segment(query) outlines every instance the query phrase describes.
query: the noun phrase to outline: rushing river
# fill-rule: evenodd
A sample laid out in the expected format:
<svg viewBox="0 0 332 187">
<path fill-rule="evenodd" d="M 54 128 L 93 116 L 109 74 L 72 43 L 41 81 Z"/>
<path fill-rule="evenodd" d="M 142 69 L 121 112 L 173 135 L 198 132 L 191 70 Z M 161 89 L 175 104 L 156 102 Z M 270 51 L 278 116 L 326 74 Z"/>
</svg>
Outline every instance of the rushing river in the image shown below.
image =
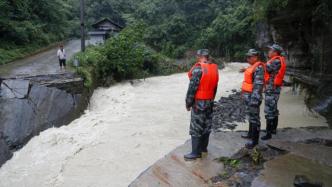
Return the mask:
<svg viewBox="0 0 332 187">
<path fill-rule="evenodd" d="M 126 186 L 148 167 L 176 147 L 184 143 L 188 138 L 189 114 L 185 109 L 184 102 L 188 81 L 186 74 L 176 74 L 169 76 L 149 78 L 148 79 L 118 84 L 109 88 L 100 88 L 95 91 L 89 108 L 84 115 L 67 126 L 47 130 L 35 137 L 25 146 L 14 154 L 13 158 L 6 163 L 0 170 L 0 186 L 82 186 Z M 313 126 L 327 126 L 325 120 L 316 114 L 310 113 L 305 107 L 302 95 L 294 95 L 292 90 L 285 88 L 280 102 L 281 116 L 281 127 Z M 219 73 L 221 78 L 217 97 L 228 95 L 230 90 L 240 88 L 243 75 L 238 73 L 239 68 L 243 66 L 242 64 L 231 64 Z M 240 125 L 237 129 L 246 129 L 247 125 Z"/>
</svg>

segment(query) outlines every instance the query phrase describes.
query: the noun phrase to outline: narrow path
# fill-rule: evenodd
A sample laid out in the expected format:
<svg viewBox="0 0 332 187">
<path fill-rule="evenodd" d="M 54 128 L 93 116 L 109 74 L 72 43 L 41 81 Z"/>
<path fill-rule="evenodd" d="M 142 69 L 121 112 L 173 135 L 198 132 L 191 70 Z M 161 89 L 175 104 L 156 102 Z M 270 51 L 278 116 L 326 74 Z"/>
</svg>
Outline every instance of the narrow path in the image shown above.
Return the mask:
<svg viewBox="0 0 332 187">
<path fill-rule="evenodd" d="M 26 76 L 43 75 L 59 73 L 60 72 L 59 68 L 58 59 L 56 55 L 58 48 L 56 47 L 51 49 L 32 56 L 24 59 L 19 60 L 0 66 L 0 77 L 7 77 Z M 66 49 L 68 59 L 72 57 L 76 53 L 80 50 L 80 40 L 71 40 L 66 43 L 64 48 Z"/>
<path fill-rule="evenodd" d="M 139 174 L 176 147 L 183 144 L 189 137 L 188 132 L 190 115 L 185 109 L 184 100 L 188 83 L 187 75 L 183 73 L 169 76 L 157 77 L 119 84 L 108 88 L 100 88 L 96 90 L 91 100 L 91 105 L 84 115 L 67 126 L 47 130 L 35 137 L 25 146 L 14 154 L 13 158 L 3 165 L 0 169 L 0 186 L 79 186 L 83 187 L 90 186 L 128 186 Z M 230 64 L 224 70 L 220 71 L 221 78 L 217 98 L 228 95 L 230 90 L 239 88 L 243 77 L 238 71 L 242 64 Z M 325 122 L 319 118 L 312 118 L 316 125 L 327 126 Z M 302 100 L 297 106 L 302 109 L 306 108 Z M 301 116 L 303 110 L 291 110 Z M 297 124 L 306 124 L 298 118 Z"/>
</svg>

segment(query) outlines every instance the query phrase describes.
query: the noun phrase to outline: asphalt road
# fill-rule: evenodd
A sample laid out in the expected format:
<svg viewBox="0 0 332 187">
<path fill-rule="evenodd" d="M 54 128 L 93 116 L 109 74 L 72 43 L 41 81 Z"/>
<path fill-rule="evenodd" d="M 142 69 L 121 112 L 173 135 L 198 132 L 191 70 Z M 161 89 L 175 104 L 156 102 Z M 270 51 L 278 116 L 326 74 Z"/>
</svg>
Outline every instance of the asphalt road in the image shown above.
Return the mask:
<svg viewBox="0 0 332 187">
<path fill-rule="evenodd" d="M 29 57 L 15 61 L 5 65 L 0 66 L 0 77 L 14 77 L 27 76 L 42 75 L 59 73 L 61 72 L 59 66 L 58 59 L 56 54 L 58 49 L 57 47 L 51 49 Z M 80 40 L 71 40 L 66 43 L 64 48 L 65 48 L 67 55 L 67 59 L 70 59 L 75 53 L 79 52 L 80 48 Z"/>
</svg>

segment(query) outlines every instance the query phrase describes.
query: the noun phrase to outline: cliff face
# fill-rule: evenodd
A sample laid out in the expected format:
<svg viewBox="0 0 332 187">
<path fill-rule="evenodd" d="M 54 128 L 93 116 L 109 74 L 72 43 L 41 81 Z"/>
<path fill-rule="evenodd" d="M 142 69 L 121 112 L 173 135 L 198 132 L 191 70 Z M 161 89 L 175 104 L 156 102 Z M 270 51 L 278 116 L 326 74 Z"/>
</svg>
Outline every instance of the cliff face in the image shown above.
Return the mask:
<svg viewBox="0 0 332 187">
<path fill-rule="evenodd" d="M 310 107 L 327 117 L 330 125 L 332 121 L 332 63 L 330 62 L 332 58 L 332 5 L 331 1 L 319 0 L 289 0 L 287 6 L 279 11 L 272 11 L 268 12 L 267 19 L 257 24 L 257 43 L 259 47 L 263 47 L 274 42 L 281 44 L 287 52 L 288 74 L 292 76 L 297 81 L 304 85 L 309 90 L 310 96 L 307 101 Z"/>
<path fill-rule="evenodd" d="M 90 94 L 83 86 L 83 81 L 81 78 L 69 73 L 70 74 L 48 75 L 30 77 L 6 79 L 0 81 L 0 166 L 11 157 L 13 151 L 18 149 L 22 146 L 34 136 L 39 134 L 42 131 L 51 127 L 55 127 L 67 124 L 80 115 L 85 109 L 88 103 Z"/>
</svg>

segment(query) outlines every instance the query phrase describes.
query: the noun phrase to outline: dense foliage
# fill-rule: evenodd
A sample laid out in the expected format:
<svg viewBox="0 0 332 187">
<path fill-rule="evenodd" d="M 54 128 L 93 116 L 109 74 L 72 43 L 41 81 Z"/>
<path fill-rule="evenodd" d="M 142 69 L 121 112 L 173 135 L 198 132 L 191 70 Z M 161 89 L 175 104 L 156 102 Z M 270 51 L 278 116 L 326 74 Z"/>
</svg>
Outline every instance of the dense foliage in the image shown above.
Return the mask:
<svg viewBox="0 0 332 187">
<path fill-rule="evenodd" d="M 88 8 L 87 12 L 90 22 L 98 20 L 101 16 L 110 17 L 117 22 L 123 24 L 124 22 L 128 25 L 138 22 L 143 22 L 146 26 L 146 33 L 144 37 L 144 41 L 155 50 L 159 51 L 168 56 L 175 58 L 179 58 L 183 56 L 186 51 L 201 48 L 209 48 L 215 55 L 223 57 L 227 56 L 234 57 L 238 57 L 238 54 L 243 54 L 243 50 L 254 45 L 253 5 L 251 1 L 243 0 L 197 0 L 193 1 L 189 0 L 144 0 L 140 1 L 126 0 L 109 0 L 101 2 L 95 1 L 87 1 Z"/>
<path fill-rule="evenodd" d="M 147 76 L 157 74 L 166 74 L 175 72 L 181 68 L 180 66 L 176 66 L 170 59 L 156 52 L 152 49 L 146 46 L 143 41 L 143 34 L 145 31 L 145 26 L 141 24 L 137 24 L 128 27 L 121 32 L 118 36 L 107 40 L 105 45 L 90 47 L 83 53 L 78 53 L 74 58 L 80 62 L 80 67 L 78 67 L 78 71 L 85 79 L 85 85 L 89 88 L 92 84 L 94 78 L 99 80 L 101 85 L 107 85 L 115 81 L 120 81 L 125 79 L 140 78 L 144 78 Z"/>
<path fill-rule="evenodd" d="M 71 12 L 74 1 L 66 0 L 54 0 L 50 1 L 40 0 L 17 0 L 13 1 L 5 0 L 0 0 L 0 64 L 7 62 L 39 48 L 47 45 L 52 42 L 62 40 L 69 36 L 74 26 Z"/>
<path fill-rule="evenodd" d="M 121 25 L 128 26 L 143 22 L 145 31 L 142 41 L 154 50 L 172 58 L 182 58 L 186 52 L 201 48 L 209 48 L 216 57 L 229 57 L 229 60 L 240 60 L 245 50 L 251 47 L 255 47 L 255 22 L 266 18 L 283 9 L 289 4 L 290 0 L 194 0 L 120 0 L 86 0 L 86 21 L 88 26 L 106 16 Z M 6 62 L 53 42 L 61 40 L 79 34 L 79 0 L 18 0 L 12 1 L 0 0 L 0 63 Z M 316 0 L 311 2 L 319 5 L 316 12 L 318 18 L 330 19 L 330 0 Z M 306 2 L 311 0 L 304 0 L 302 4 Z"/>
<path fill-rule="evenodd" d="M 108 17 L 122 25 L 132 25 L 138 23 L 144 23 L 145 27 L 144 42 L 153 49 L 170 57 L 179 58 L 183 56 L 186 51 L 201 48 L 208 48 L 212 51 L 214 55 L 222 57 L 240 57 L 244 49 L 254 45 L 254 30 L 252 1 L 242 0 L 197 0 L 193 1 L 189 0 L 144 0 L 140 1 L 130 0 L 85 0 L 86 4 L 86 20 L 88 26 L 104 17 Z M 0 0 L 0 62 L 6 62 L 53 42 L 61 40 L 79 34 L 79 0 L 55 0 L 51 1 L 39 0 L 20 0 L 14 1 Z"/>
</svg>

